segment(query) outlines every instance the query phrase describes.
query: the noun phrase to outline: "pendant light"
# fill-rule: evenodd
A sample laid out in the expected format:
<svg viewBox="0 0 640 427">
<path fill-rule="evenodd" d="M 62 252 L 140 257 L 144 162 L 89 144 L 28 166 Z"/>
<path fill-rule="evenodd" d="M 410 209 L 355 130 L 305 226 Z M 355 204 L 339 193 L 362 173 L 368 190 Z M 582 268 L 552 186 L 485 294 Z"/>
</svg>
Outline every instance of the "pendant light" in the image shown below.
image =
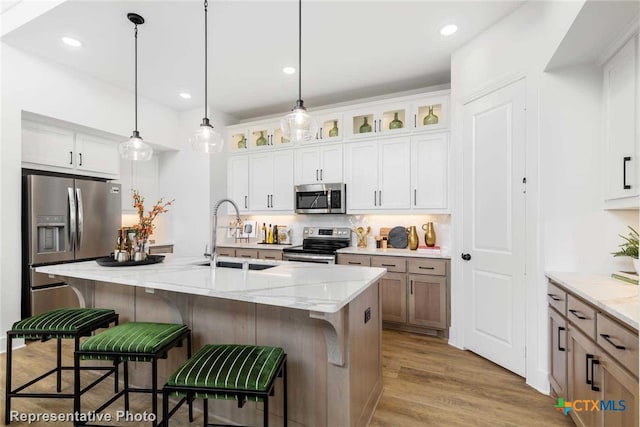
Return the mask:
<svg viewBox="0 0 640 427">
<path fill-rule="evenodd" d="M 138 104 L 137 97 L 137 52 L 138 26 L 145 22 L 143 17 L 135 13 L 130 13 L 126 16 L 134 25 L 135 51 L 135 128 L 131 137 L 127 140 L 119 144 L 118 149 L 122 158 L 134 161 L 147 161 L 151 159 L 153 152 L 152 148 L 144 142 L 138 130 L 137 109 Z"/>
<path fill-rule="evenodd" d="M 207 82 L 207 71 L 208 55 L 207 48 L 208 44 L 207 40 L 208 30 L 208 23 L 207 19 L 208 9 L 208 1 L 206 0 L 204 2 L 205 25 L 204 38 L 204 56 L 205 60 L 204 77 L 204 113 L 204 117 L 199 128 L 190 139 L 191 144 L 194 150 L 205 153 L 220 152 L 223 147 L 223 140 L 221 134 L 213 128 L 207 115 L 208 111 L 207 92 L 208 87 Z"/>
<path fill-rule="evenodd" d="M 301 0 L 299 0 L 299 14 L 298 12 L 299 24 L 298 39 L 299 45 L 298 53 L 299 57 L 298 68 L 298 98 L 294 107 L 291 112 L 281 119 L 281 129 L 284 137 L 289 139 L 293 142 L 309 141 L 316 138 L 317 126 L 316 122 L 307 112 L 304 106 L 301 94 L 301 24 L 302 19 L 301 8 Z"/>
</svg>

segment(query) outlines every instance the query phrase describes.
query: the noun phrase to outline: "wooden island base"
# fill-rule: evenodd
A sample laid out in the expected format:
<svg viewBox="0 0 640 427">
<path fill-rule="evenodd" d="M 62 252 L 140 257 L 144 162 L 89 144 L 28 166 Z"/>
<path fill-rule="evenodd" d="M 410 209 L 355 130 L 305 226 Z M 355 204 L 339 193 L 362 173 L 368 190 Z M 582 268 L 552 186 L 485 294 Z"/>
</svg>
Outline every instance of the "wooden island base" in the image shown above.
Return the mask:
<svg viewBox="0 0 640 427">
<path fill-rule="evenodd" d="M 113 308 L 120 314 L 120 322 L 135 321 L 182 322 L 192 328 L 194 353 L 204 344 L 229 343 L 281 346 L 288 355 L 288 422 L 291 427 L 315 427 L 364 426 L 368 425 L 382 392 L 381 325 L 379 283 L 374 283 L 337 313 L 326 313 L 175 292 L 73 278 L 67 278 L 68 283 L 76 290 L 84 306 Z M 235 401 L 209 400 L 210 421 L 262 425 L 262 403 L 248 403 L 239 410 Z M 187 357 L 184 348 L 169 353 L 169 359 L 159 364 L 160 384 L 164 384 L 169 375 Z M 274 400 L 269 409 L 272 426 L 282 425 L 282 389 L 278 379 Z M 136 386 L 149 386 L 150 368 L 147 363 L 137 363 L 133 370 L 132 381 Z"/>
</svg>

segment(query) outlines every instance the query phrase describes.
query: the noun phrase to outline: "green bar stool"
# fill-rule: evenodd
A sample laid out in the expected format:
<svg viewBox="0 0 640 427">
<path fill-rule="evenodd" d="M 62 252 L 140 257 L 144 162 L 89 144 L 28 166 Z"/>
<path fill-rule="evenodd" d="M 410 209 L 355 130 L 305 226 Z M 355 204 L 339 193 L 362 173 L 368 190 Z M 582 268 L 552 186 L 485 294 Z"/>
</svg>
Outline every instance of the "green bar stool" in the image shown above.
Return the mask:
<svg viewBox="0 0 640 427">
<path fill-rule="evenodd" d="M 184 398 L 169 412 L 169 396 L 184 396 L 203 399 L 204 426 L 214 426 L 208 423 L 208 399 L 236 399 L 239 407 L 243 407 L 247 400 L 264 402 L 264 427 L 268 426 L 269 410 L 269 396 L 273 396 L 276 378 L 283 377 L 283 395 L 284 426 L 287 427 L 287 395 L 286 362 L 287 356 L 282 348 L 276 347 L 245 345 L 206 345 L 172 374 L 167 383 L 163 388 L 163 415 L 164 427 L 168 427 L 170 418 L 184 402 Z"/>
<path fill-rule="evenodd" d="M 124 387 L 122 391 L 115 390 L 115 394 L 98 408 L 92 412 L 98 414 L 124 395 L 124 410 L 129 412 L 129 393 L 147 393 L 152 395 L 152 410 L 153 418 L 152 423 L 154 427 L 158 425 L 158 418 L 157 397 L 159 392 L 157 382 L 157 364 L 159 359 L 166 359 L 169 350 L 175 347 L 181 347 L 185 338 L 187 342 L 187 357 L 191 357 L 191 331 L 186 325 L 178 324 L 139 322 L 129 322 L 114 327 L 92 337 L 82 343 L 79 350 L 75 352 L 75 389 L 74 412 L 81 413 L 81 399 L 80 360 L 113 360 L 116 365 L 116 374 L 115 378 L 117 382 L 117 366 L 122 362 L 124 366 L 123 373 Z M 152 368 L 152 388 L 133 388 L 129 386 L 129 361 L 151 362 Z M 193 419 L 191 399 L 189 401 L 189 419 Z M 78 422 L 74 425 L 89 425 Z"/>
<path fill-rule="evenodd" d="M 11 330 L 7 331 L 6 368 L 5 407 L 5 425 L 10 424 L 11 400 L 15 398 L 76 398 L 75 392 L 79 393 L 87 390 L 74 390 L 74 393 L 62 393 L 62 370 L 76 370 L 78 366 L 62 366 L 62 339 L 73 339 L 75 352 L 79 349 L 81 337 L 89 336 L 98 329 L 108 327 L 111 323 L 118 325 L 118 315 L 111 309 L 71 308 L 60 308 L 27 318 L 14 323 Z M 52 339 L 57 339 L 56 367 L 14 389 L 12 387 L 12 341 L 19 338 L 44 341 Z M 54 373 L 56 374 L 56 393 L 34 392 L 22 392 L 27 388 Z M 86 367 L 80 369 L 108 370 L 102 377 L 103 379 L 115 371 L 115 367 Z"/>
</svg>

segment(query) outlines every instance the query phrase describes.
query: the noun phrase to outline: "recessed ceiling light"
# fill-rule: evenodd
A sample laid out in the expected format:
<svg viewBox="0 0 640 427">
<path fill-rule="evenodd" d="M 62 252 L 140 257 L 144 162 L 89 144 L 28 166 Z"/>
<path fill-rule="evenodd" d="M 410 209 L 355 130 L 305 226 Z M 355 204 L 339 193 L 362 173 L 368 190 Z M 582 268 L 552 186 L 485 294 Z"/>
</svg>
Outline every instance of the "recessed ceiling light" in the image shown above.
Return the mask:
<svg viewBox="0 0 640 427">
<path fill-rule="evenodd" d="M 455 33 L 458 29 L 459 28 L 455 25 L 447 25 L 443 27 L 442 27 L 440 31 L 441 35 L 447 36 Z"/>
<path fill-rule="evenodd" d="M 79 40 L 69 37 L 65 36 L 61 38 L 64 43 L 70 46 L 75 47 L 80 47 L 83 45 L 82 44 Z"/>
<path fill-rule="evenodd" d="M 183 92 L 182 92 L 178 95 L 182 98 L 185 99 L 190 99 L 192 97 L 189 93 Z"/>
<path fill-rule="evenodd" d="M 294 67 L 286 66 L 288 67 L 284 67 L 282 70 L 284 73 L 290 75 L 295 73 L 296 69 Z"/>
</svg>

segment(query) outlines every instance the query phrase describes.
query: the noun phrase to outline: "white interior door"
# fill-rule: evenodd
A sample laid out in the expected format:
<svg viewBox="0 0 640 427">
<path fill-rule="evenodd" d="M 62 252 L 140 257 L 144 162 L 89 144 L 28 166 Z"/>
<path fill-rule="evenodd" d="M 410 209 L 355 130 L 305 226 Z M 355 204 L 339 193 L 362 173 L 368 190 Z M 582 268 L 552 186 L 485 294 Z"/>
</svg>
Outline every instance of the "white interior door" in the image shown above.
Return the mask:
<svg viewBox="0 0 640 427">
<path fill-rule="evenodd" d="M 525 199 L 523 179 L 525 174 L 525 81 L 521 80 L 464 105 L 463 112 L 463 258 L 471 257 L 462 263 L 465 301 L 465 324 L 464 343 L 466 348 L 520 375 L 525 375 Z"/>
</svg>

